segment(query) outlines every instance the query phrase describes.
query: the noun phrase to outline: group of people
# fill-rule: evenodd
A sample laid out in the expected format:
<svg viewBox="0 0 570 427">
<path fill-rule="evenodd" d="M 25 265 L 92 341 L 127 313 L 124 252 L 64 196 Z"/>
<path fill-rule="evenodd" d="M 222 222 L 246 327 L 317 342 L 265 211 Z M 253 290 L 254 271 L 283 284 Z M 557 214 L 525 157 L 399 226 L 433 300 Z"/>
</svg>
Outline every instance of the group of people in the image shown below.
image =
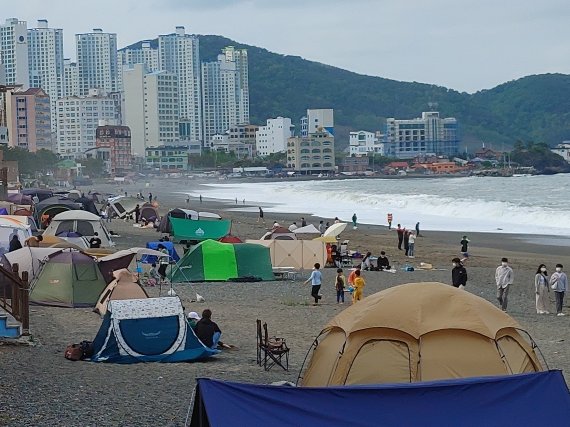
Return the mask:
<svg viewBox="0 0 570 427">
<path fill-rule="evenodd" d="M 358 266 L 351 272 L 347 279 L 346 279 L 342 268 L 338 268 L 334 285 L 336 293 L 336 298 L 337 304 L 344 304 L 345 300 L 345 291 L 348 290 L 352 295 L 352 302 L 353 304 L 359 301 L 363 298 L 363 291 L 366 284 L 362 274 L 360 266 Z M 309 278 L 303 283 L 307 284 L 311 283 L 311 295 L 314 300 L 313 306 L 318 306 L 320 301 L 322 298 L 320 291 L 322 283 L 322 273 L 320 270 L 321 266 L 316 262 Z"/>
<path fill-rule="evenodd" d="M 556 264 L 554 273 L 549 276 L 546 265 L 541 263 L 537 269 L 534 281 L 534 287 L 536 299 L 536 310 L 537 314 L 550 314 L 550 290 L 554 292 L 556 304 L 556 312 L 558 316 L 564 316 L 563 309 L 563 305 L 565 294 L 568 290 L 568 279 L 562 264 Z M 506 312 L 508 305 L 508 296 L 514 281 L 514 272 L 512 268 L 509 264 L 508 258 L 502 258 L 500 264 L 495 271 L 496 297 L 500 308 Z M 462 260 L 457 257 L 452 260 L 453 267 L 452 272 L 452 285 L 463 290 L 467 284 L 468 275 Z M 466 250 L 464 255 L 467 255 Z"/>
<path fill-rule="evenodd" d="M 405 256 L 411 258 L 415 258 L 415 245 L 416 239 L 420 236 L 419 227 L 419 221 L 416 225 L 415 230 L 410 230 L 401 227 L 401 223 L 397 225 L 398 249 L 405 251 Z"/>
</svg>

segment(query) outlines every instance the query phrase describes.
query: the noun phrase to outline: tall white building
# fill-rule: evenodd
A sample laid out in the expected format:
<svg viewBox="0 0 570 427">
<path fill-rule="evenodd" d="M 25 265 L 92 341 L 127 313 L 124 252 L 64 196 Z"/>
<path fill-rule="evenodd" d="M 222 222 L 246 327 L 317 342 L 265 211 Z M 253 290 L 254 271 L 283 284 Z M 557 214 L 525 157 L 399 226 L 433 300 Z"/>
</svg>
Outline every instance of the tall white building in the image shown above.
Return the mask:
<svg viewBox="0 0 570 427">
<path fill-rule="evenodd" d="M 265 156 L 274 153 L 287 151 L 287 143 L 288 139 L 294 136 L 294 126 L 293 126 L 290 118 L 278 117 L 274 119 L 268 119 L 266 126 L 261 126 L 256 133 L 256 150 L 258 155 Z"/>
<path fill-rule="evenodd" d="M 20 21 L 16 18 L 11 18 L 6 20 L 4 25 L 0 25 L 0 59 L 5 77 L 5 84 L 10 85 L 21 84 L 23 89 L 27 89 L 29 85 L 28 45 L 27 25 L 26 21 Z"/>
<path fill-rule="evenodd" d="M 334 113 L 333 109 L 307 109 L 307 116 L 301 119 L 301 135 L 304 137 L 316 132 L 325 132 L 334 137 Z"/>
<path fill-rule="evenodd" d="M 223 49 L 216 62 L 202 63 L 202 91 L 203 113 L 203 129 L 205 141 L 209 141 L 213 135 L 226 132 L 232 125 L 249 123 L 249 101 L 247 51 L 234 48 L 230 46 Z"/>
<path fill-rule="evenodd" d="M 359 156 L 364 155 L 365 157 L 369 153 L 373 153 L 381 155 L 384 155 L 384 145 L 378 134 L 366 131 L 355 131 L 349 133 L 349 154 Z"/>
<path fill-rule="evenodd" d="M 119 86 L 122 90 L 122 75 L 124 70 L 136 64 L 144 64 L 149 72 L 159 71 L 159 59 L 158 48 L 153 48 L 150 41 L 142 41 L 135 47 L 127 47 L 118 51 L 119 81 Z"/>
<path fill-rule="evenodd" d="M 184 26 L 177 26 L 174 34 L 158 36 L 159 46 L 159 68 L 174 74 L 178 77 L 180 111 L 179 116 L 184 123 L 185 131 L 183 137 L 191 141 L 203 141 L 202 129 L 201 76 L 199 54 L 199 41 L 197 36 L 186 34 Z"/>
<path fill-rule="evenodd" d="M 61 157 L 73 159 L 83 157 L 87 151 L 96 147 L 96 130 L 100 121 L 104 121 L 111 125 L 117 125 L 119 114 L 119 109 L 115 99 L 110 97 L 102 90 L 93 89 L 84 97 L 65 97 L 57 101 L 57 152 Z"/>
<path fill-rule="evenodd" d="M 72 62 L 71 59 L 65 58 L 64 61 L 64 96 L 79 96 L 79 76 L 77 64 L 76 62 Z"/>
<path fill-rule="evenodd" d="M 176 75 L 165 71 L 148 72 L 144 64 L 136 64 L 124 70 L 123 76 L 124 96 L 124 121 L 131 130 L 131 145 L 133 154 L 144 157 L 145 147 L 176 144 L 179 140 L 179 115 L 178 80 Z"/>
<path fill-rule="evenodd" d="M 94 29 L 92 33 L 76 34 L 76 49 L 78 73 L 79 85 L 79 94 L 84 95 L 88 94 L 90 89 L 102 89 L 108 92 L 115 92 L 119 90 L 118 79 L 117 44 L 117 35 L 114 33 L 105 33 L 100 29 Z"/>
<path fill-rule="evenodd" d="M 63 29 L 48 28 L 48 21 L 44 19 L 37 21 L 37 28 L 29 29 L 28 34 L 29 81 L 30 88 L 41 88 L 46 92 L 50 99 L 50 108 L 52 117 L 56 117 L 56 111 L 57 99 L 64 97 L 64 64 L 63 41 Z M 57 123 L 53 120 L 52 125 L 52 132 L 56 132 Z"/>
</svg>

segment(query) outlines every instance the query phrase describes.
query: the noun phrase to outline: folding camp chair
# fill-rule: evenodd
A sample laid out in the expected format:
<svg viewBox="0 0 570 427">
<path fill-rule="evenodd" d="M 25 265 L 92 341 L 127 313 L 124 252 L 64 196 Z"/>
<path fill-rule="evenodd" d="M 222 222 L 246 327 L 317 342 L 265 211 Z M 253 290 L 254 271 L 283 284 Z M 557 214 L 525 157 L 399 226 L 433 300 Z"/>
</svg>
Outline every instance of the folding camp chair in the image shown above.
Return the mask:
<svg viewBox="0 0 570 427">
<path fill-rule="evenodd" d="M 259 366 L 263 366 L 266 371 L 270 370 L 273 366 L 278 365 L 288 372 L 288 361 L 289 349 L 284 338 L 273 337 L 269 338 L 267 323 L 263 323 L 263 333 L 262 330 L 262 324 L 261 320 L 257 319 L 257 363 Z"/>
</svg>

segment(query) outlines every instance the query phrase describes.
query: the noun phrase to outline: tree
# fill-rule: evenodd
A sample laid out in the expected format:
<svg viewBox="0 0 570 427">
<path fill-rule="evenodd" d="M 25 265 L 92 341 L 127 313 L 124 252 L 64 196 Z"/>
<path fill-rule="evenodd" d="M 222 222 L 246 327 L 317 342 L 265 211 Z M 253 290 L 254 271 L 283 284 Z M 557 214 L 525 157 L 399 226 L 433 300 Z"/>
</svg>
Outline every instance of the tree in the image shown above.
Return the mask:
<svg viewBox="0 0 570 427">
<path fill-rule="evenodd" d="M 103 175 L 104 171 L 104 162 L 102 159 L 89 157 L 90 158 L 82 159 L 81 162 L 83 175 L 86 175 L 92 178 L 95 177 L 99 177 Z"/>
</svg>

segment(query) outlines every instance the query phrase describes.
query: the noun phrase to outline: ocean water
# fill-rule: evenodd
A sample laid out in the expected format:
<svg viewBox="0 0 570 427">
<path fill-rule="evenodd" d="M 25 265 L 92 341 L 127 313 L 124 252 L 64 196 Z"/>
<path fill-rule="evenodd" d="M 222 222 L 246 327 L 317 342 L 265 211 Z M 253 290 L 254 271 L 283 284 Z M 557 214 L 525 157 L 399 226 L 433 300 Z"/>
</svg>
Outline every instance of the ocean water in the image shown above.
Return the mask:
<svg viewBox="0 0 570 427">
<path fill-rule="evenodd" d="M 302 212 L 333 219 L 337 216 L 348 222 L 355 212 L 359 223 L 387 225 L 387 213 L 393 213 L 393 226 L 399 223 L 409 228 L 414 227 L 419 220 L 421 229 L 432 230 L 491 232 L 526 234 L 570 236 L 570 173 L 551 176 L 528 176 L 501 178 L 483 177 L 412 179 L 380 179 L 289 181 L 258 183 L 232 181 L 225 183 L 208 184 L 199 190 L 203 197 L 232 200 L 237 197 L 240 202 L 245 199 L 247 204 L 260 204 L 266 212 Z M 199 196 L 198 191 L 188 191 L 191 196 Z"/>
</svg>

